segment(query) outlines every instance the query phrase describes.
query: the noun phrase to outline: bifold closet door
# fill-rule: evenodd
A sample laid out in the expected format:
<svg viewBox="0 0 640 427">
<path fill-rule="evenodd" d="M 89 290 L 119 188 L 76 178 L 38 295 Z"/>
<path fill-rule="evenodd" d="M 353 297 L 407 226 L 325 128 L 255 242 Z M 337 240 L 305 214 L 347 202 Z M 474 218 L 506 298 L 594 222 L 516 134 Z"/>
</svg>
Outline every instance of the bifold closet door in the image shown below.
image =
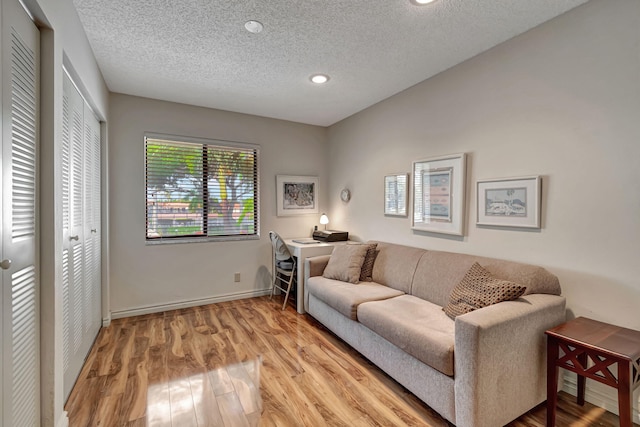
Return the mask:
<svg viewBox="0 0 640 427">
<path fill-rule="evenodd" d="M 101 326 L 101 292 L 100 191 L 100 123 L 82 97 L 68 75 L 64 72 L 63 93 L 63 146 L 62 155 L 63 205 L 63 348 L 64 394 L 68 397 Z"/>
<path fill-rule="evenodd" d="M 0 297 L 1 364 L 0 379 L 0 427 L 40 426 L 39 317 L 39 280 L 38 257 L 37 201 L 39 118 L 39 31 L 17 0 L 1 0 L 1 60 L 2 104 L 0 198 L 2 205 L 0 239 L 1 292 Z"/>
<path fill-rule="evenodd" d="M 85 288 L 83 308 L 87 313 L 87 320 L 84 325 L 87 345 L 85 355 L 87 355 L 98 333 L 102 323 L 101 308 L 101 236 L 100 232 L 101 220 L 101 150 L 100 123 L 89 106 L 85 102 L 84 109 L 84 149 L 85 158 L 84 165 L 84 218 L 83 222 L 85 241 L 83 263 L 84 261 Z"/>
</svg>

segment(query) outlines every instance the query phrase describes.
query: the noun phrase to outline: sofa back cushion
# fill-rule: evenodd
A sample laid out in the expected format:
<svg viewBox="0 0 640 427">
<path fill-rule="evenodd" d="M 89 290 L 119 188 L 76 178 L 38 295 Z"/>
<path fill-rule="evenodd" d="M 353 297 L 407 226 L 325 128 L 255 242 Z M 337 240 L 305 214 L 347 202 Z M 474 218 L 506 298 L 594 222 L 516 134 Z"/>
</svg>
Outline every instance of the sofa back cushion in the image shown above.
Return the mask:
<svg viewBox="0 0 640 427">
<path fill-rule="evenodd" d="M 426 251 L 423 249 L 406 246 L 383 242 L 368 242 L 371 243 L 377 243 L 377 249 L 378 253 L 373 266 L 372 278 L 374 282 L 399 290 L 406 293 L 410 293 L 413 279 L 419 261 Z"/>
<path fill-rule="evenodd" d="M 410 294 L 442 306 L 447 305 L 451 293 L 455 286 L 461 281 L 472 266 L 476 262 L 494 276 L 498 278 L 526 286 L 525 295 L 537 293 L 560 295 L 561 289 L 557 277 L 541 267 L 509 261 L 463 254 L 435 251 L 426 251 L 417 265 Z"/>
</svg>

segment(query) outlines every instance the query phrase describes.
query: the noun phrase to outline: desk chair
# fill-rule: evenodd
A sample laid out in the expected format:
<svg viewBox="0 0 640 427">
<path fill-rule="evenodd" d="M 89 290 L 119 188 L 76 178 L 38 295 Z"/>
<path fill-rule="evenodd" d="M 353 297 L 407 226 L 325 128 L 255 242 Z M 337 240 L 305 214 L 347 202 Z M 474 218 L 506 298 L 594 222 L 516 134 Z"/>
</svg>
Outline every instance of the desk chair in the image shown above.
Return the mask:
<svg viewBox="0 0 640 427">
<path fill-rule="evenodd" d="M 275 231 L 270 231 L 269 235 L 272 246 L 272 267 L 273 281 L 270 298 L 271 299 L 276 288 L 285 294 L 282 310 L 286 309 L 286 304 L 290 294 L 291 289 L 297 273 L 296 266 L 296 260 L 291 254 L 283 239 Z"/>
</svg>

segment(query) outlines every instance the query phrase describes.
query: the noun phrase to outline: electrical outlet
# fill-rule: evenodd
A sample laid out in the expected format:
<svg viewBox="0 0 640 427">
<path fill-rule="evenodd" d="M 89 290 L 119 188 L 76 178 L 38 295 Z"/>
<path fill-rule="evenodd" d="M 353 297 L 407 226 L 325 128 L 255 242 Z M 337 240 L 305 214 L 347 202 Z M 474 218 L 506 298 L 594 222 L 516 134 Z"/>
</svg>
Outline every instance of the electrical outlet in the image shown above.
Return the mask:
<svg viewBox="0 0 640 427">
<path fill-rule="evenodd" d="M 238 272 L 237 271 L 234 275 L 234 282 L 240 282 L 241 280 L 241 274 Z"/>
</svg>

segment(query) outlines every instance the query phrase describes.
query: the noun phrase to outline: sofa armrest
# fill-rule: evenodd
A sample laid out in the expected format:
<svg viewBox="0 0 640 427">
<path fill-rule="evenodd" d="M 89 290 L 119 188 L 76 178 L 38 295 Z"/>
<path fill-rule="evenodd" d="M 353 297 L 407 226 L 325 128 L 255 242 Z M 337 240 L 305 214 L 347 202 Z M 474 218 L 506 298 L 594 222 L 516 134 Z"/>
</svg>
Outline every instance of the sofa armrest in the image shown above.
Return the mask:
<svg viewBox="0 0 640 427">
<path fill-rule="evenodd" d="M 531 294 L 514 301 L 503 302 L 459 316 L 455 319 L 455 342 L 454 353 L 456 426 L 503 426 L 546 399 L 546 340 L 544 331 L 566 321 L 565 298 L 561 296 L 541 294 Z"/>
<path fill-rule="evenodd" d="M 305 263 L 305 279 L 309 277 L 320 276 L 323 274 L 325 268 L 329 261 L 331 255 L 323 255 L 319 256 L 306 258 Z"/>
</svg>

